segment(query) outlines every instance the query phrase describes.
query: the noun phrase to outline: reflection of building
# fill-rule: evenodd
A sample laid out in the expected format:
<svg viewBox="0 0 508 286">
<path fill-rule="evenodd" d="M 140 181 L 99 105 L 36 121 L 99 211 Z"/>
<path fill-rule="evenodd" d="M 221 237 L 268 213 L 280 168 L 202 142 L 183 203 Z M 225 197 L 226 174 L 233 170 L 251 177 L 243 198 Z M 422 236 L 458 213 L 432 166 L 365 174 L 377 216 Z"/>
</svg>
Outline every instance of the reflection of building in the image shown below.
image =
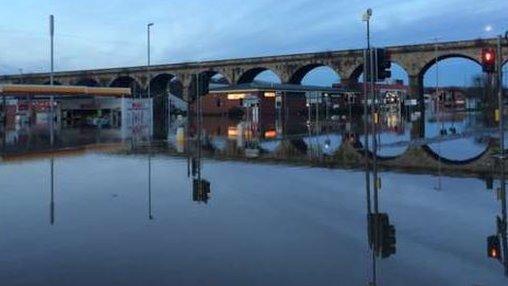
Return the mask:
<svg viewBox="0 0 508 286">
<path fill-rule="evenodd" d="M 253 102 L 257 98 L 257 105 L 260 115 L 272 115 L 278 112 L 282 112 L 287 115 L 302 114 L 307 112 L 306 105 L 306 94 L 312 93 L 316 93 L 320 95 L 337 93 L 341 90 L 334 88 L 288 84 L 280 84 L 261 82 L 255 81 L 255 82 L 211 89 L 209 94 L 202 98 L 203 114 L 208 115 L 242 114 L 245 107 L 246 101 Z"/>
<path fill-rule="evenodd" d="M 464 108 L 466 105 L 466 95 L 464 89 L 459 87 L 440 87 L 438 90 L 438 95 L 435 88 L 425 88 L 425 94 L 429 95 L 429 96 L 434 102 L 438 102 L 442 106 L 448 108 Z"/>
<path fill-rule="evenodd" d="M 30 99 L 25 97 L 11 97 L 5 101 L 5 106 L 0 106 L 2 112 L 1 117 L 4 118 L 6 130 L 17 130 L 29 125 L 48 126 L 53 118 L 56 127 L 79 127 L 83 126 L 106 127 L 117 128 L 121 127 L 124 131 L 124 137 L 126 138 L 136 134 L 151 135 L 153 131 L 152 127 L 153 123 L 152 117 L 153 109 L 151 99 L 139 99 L 104 97 L 70 97 L 58 97 L 53 102 L 53 108 L 51 108 L 51 100 L 44 97 Z M 50 114 L 53 110 L 53 116 Z"/>
</svg>

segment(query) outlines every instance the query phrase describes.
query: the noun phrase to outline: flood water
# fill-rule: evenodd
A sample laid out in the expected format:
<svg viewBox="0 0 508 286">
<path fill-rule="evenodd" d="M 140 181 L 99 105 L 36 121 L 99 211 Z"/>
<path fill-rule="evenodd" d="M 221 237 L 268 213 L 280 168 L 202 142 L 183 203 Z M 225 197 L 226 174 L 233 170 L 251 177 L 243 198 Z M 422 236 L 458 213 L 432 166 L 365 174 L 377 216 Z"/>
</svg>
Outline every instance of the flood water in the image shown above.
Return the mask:
<svg viewBox="0 0 508 286">
<path fill-rule="evenodd" d="M 508 280 L 504 264 L 487 256 L 487 237 L 496 233 L 496 216 L 502 216 L 502 204 L 496 192 L 501 183 L 497 178 L 491 188 L 485 180 L 477 177 L 452 177 L 384 171 L 377 174 L 382 180 L 376 198 L 368 196 L 365 171 L 326 168 L 251 160 L 236 160 L 225 157 L 200 157 L 197 171 L 192 168 L 195 153 L 189 155 L 188 146 L 178 147 L 176 126 L 166 140 L 149 143 L 120 138 L 114 130 L 60 130 L 51 145 L 45 131 L 19 130 L 6 136 L 0 163 L 0 257 L 0 285 L 504 285 Z M 396 231 L 396 252 L 384 258 L 376 254 L 369 242 L 368 214 L 376 203 L 380 212 L 386 214 Z M 324 154 L 337 148 L 345 135 L 342 124 L 312 130 L 306 122 L 285 128 L 308 145 L 316 144 Z M 217 150 L 230 148 L 231 142 L 238 145 L 238 121 L 225 120 L 208 128 L 208 140 Z M 440 143 L 442 155 L 459 160 L 474 154 L 486 145 L 474 137 L 461 138 L 472 145 L 453 145 L 450 141 Z M 263 139 L 258 142 L 264 150 L 277 150 L 279 136 L 274 133 L 284 129 L 274 125 L 258 129 Z M 410 127 L 397 127 L 396 132 L 386 131 L 380 141 L 387 143 L 411 139 Z M 453 124 L 461 131 L 475 126 L 473 117 L 463 116 L 446 124 Z M 196 177 L 209 183 L 209 193 L 196 193 L 195 181 Z M 386 156 L 398 153 L 395 147 L 386 147 Z M 456 152 L 457 146 L 471 153 Z M 220 122 L 211 119 L 204 122 Z"/>
</svg>

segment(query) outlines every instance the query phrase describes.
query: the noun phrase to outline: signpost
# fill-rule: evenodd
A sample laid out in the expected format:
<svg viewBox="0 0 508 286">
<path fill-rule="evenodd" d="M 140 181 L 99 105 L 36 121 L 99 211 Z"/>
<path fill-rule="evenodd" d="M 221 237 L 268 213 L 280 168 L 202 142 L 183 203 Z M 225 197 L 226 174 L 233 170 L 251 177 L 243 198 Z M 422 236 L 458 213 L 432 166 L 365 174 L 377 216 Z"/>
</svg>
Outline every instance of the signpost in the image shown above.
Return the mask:
<svg viewBox="0 0 508 286">
<path fill-rule="evenodd" d="M 136 138 L 147 138 L 153 136 L 153 102 L 151 98 L 138 99 L 126 98 L 122 98 L 122 137 L 125 138 L 133 137 Z"/>
</svg>

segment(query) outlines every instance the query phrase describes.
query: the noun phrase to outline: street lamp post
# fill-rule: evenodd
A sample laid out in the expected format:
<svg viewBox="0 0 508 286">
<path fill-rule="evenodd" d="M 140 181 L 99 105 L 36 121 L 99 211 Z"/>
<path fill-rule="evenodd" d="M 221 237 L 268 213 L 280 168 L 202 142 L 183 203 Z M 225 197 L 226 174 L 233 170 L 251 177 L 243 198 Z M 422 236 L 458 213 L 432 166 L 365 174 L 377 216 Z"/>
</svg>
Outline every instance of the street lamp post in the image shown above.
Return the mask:
<svg viewBox="0 0 508 286">
<path fill-rule="evenodd" d="M 148 85 L 147 92 L 148 98 L 151 98 L 151 76 L 150 72 L 151 58 L 151 32 L 151 28 L 154 24 L 155 23 L 150 23 L 148 24 L 147 25 L 147 65 L 148 81 Z"/>
<path fill-rule="evenodd" d="M 364 68 L 363 66 L 364 81 L 363 85 L 364 91 L 364 136 L 365 140 L 364 145 L 365 170 L 366 190 L 366 194 L 368 203 L 367 208 L 370 217 L 372 210 L 370 202 L 371 196 L 371 190 L 370 186 L 371 182 L 370 175 L 370 169 L 368 153 L 369 147 L 369 130 L 368 103 L 369 85 L 366 80 L 369 78 L 368 74 L 371 73 L 372 65 L 371 59 L 370 36 L 370 19 L 372 15 L 372 9 L 369 8 L 364 14 L 362 19 L 366 24 L 367 35 L 366 36 L 367 44 L 367 48 L 364 52 Z M 377 272 L 376 267 L 375 255 L 373 252 L 373 263 L 372 267 L 373 281 L 376 281 Z M 370 80 L 373 80 L 371 76 Z"/>
<path fill-rule="evenodd" d="M 372 15 L 372 9 L 369 8 L 363 15 L 363 21 L 366 22 L 367 36 L 367 48 L 364 54 L 364 84 L 363 82 L 364 88 L 364 127 L 365 143 L 364 141 L 365 149 L 365 155 L 367 159 L 367 154 L 369 146 L 369 140 L 368 136 L 369 132 L 368 123 L 368 85 L 367 80 L 368 78 L 367 73 L 369 73 L 371 65 L 370 58 L 370 19 Z M 367 163 L 366 168 L 368 168 L 368 163 L 366 158 Z"/>
<path fill-rule="evenodd" d="M 54 15 L 50 15 L 50 49 L 50 85 L 53 86 L 54 84 L 54 29 Z M 54 97 L 52 94 L 50 97 L 50 114 L 49 118 L 50 136 L 50 140 L 51 146 L 53 146 L 54 138 L 54 104 Z"/>
</svg>

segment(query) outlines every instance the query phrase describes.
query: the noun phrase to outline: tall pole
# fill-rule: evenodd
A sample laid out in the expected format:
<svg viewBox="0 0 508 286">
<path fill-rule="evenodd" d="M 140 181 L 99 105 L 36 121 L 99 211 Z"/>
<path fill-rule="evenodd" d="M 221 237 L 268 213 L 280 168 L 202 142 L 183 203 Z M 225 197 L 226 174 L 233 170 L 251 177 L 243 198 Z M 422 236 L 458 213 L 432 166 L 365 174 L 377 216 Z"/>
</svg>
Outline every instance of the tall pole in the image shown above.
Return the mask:
<svg viewBox="0 0 508 286">
<path fill-rule="evenodd" d="M 53 85 L 54 83 L 54 38 L 54 15 L 50 15 L 50 85 Z"/>
<path fill-rule="evenodd" d="M 375 63 L 377 62 L 377 53 L 375 49 L 371 49 L 370 57 L 371 59 L 371 95 L 373 99 L 372 121 L 373 159 L 373 176 L 374 184 L 373 182 L 374 192 L 374 210 L 376 214 L 379 212 L 378 203 L 378 176 L 377 155 L 378 147 L 377 132 L 379 119 L 378 108 L 378 101 L 377 94 L 374 88 L 377 76 L 376 67 Z"/>
<path fill-rule="evenodd" d="M 369 156 L 368 158 L 369 146 L 369 124 L 368 109 L 369 89 L 371 89 L 370 83 L 373 79 L 371 70 L 372 72 L 373 67 L 371 59 L 370 32 L 370 19 L 372 15 L 372 10 L 369 8 L 363 16 L 363 21 L 367 22 L 366 23 L 367 33 L 367 48 L 364 52 L 364 132 L 365 140 L 364 144 L 365 170 L 366 189 L 368 216 L 368 221 L 371 216 L 371 206 L 370 202 L 371 198 L 370 181 L 371 183 L 370 175 Z M 376 258 L 373 250 L 372 257 L 372 280 L 374 284 L 377 279 L 377 273 Z"/>
<path fill-rule="evenodd" d="M 371 68 L 370 57 L 370 18 L 372 15 L 372 10 L 369 8 L 363 16 L 363 21 L 367 22 L 366 23 L 367 33 L 367 48 L 364 54 L 364 98 L 364 139 L 365 137 L 364 148 L 365 152 L 364 153 L 366 164 L 366 169 L 369 169 L 368 155 L 369 145 L 369 138 L 368 115 L 368 73 Z M 366 172 L 366 176 L 370 181 L 370 176 L 369 172 Z"/>
<path fill-rule="evenodd" d="M 50 85 L 53 86 L 54 84 L 54 27 L 54 15 L 50 15 Z M 50 140 L 51 146 L 53 146 L 54 140 L 54 97 L 52 94 L 50 97 L 50 114 L 49 118 L 50 136 Z"/>
<path fill-rule="evenodd" d="M 149 23 L 147 26 L 147 64 L 148 82 L 148 86 L 147 90 L 148 98 L 151 98 L 151 75 L 150 71 L 151 59 L 151 36 L 150 38 L 151 27 L 155 24 L 153 23 Z"/>
<path fill-rule="evenodd" d="M 498 74 L 497 85 L 498 89 L 499 119 L 499 125 L 501 153 L 501 159 L 504 160 L 504 147 L 505 149 L 504 140 L 504 108 L 503 87 L 502 56 L 502 37 L 503 36 L 499 35 L 497 41 L 497 68 Z"/>
<path fill-rule="evenodd" d="M 370 18 L 372 15 L 372 10 L 368 9 L 364 15 L 362 20 L 366 22 L 367 30 L 367 48 L 364 52 L 364 139 L 364 152 L 366 175 L 366 182 L 368 182 L 366 189 L 367 193 L 368 200 L 370 203 L 370 196 L 371 198 L 370 189 L 370 170 L 368 153 L 369 147 L 369 127 L 368 120 L 369 122 L 368 113 L 368 85 L 367 81 L 368 77 L 368 73 L 371 68 L 369 54 L 370 56 Z M 369 213 L 370 211 L 370 205 L 369 207 Z"/>
<path fill-rule="evenodd" d="M 503 64 L 502 53 L 502 37 L 503 36 L 499 35 L 497 41 L 497 73 L 498 78 L 497 80 L 499 112 L 499 121 L 500 143 L 501 176 L 501 192 L 502 231 L 501 235 L 503 254 L 504 258 L 503 262 L 505 271 L 505 275 L 508 276 L 508 244 L 506 228 L 507 226 L 507 221 L 506 186 L 505 176 L 504 139 L 504 108 L 503 85 L 503 73 L 502 68 Z"/>
<path fill-rule="evenodd" d="M 441 136 L 443 135 L 444 125 L 444 123 L 441 118 L 442 114 L 441 113 L 441 102 L 439 94 L 439 71 L 438 48 L 438 39 L 437 37 L 433 40 L 435 40 L 435 46 L 434 53 L 436 69 L 435 88 L 435 92 L 437 100 L 437 114 L 438 122 L 440 122 L 441 128 L 440 132 Z M 441 156 L 438 156 L 438 184 L 436 188 L 438 190 L 442 190 L 441 173 L 442 165 L 441 160 Z M 439 140 L 438 147 L 438 151 L 440 154 L 441 150 L 441 140 Z"/>
</svg>

